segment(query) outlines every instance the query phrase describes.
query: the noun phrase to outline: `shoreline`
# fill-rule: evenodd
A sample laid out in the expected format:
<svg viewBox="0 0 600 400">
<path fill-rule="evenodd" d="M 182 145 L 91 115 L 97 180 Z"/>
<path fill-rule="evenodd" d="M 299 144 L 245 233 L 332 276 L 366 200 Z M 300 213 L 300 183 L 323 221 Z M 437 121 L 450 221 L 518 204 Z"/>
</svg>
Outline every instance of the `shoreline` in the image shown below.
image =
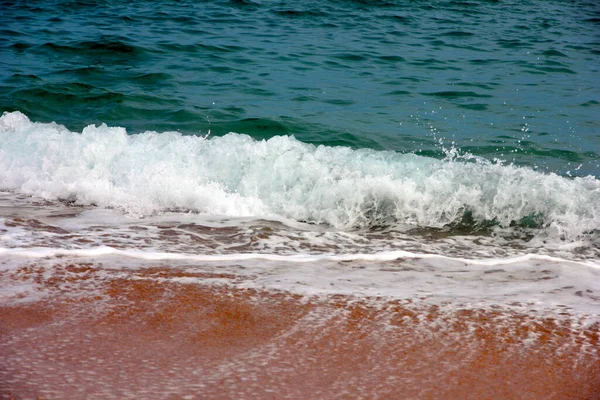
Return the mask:
<svg viewBox="0 0 600 400">
<path fill-rule="evenodd" d="M 5 361 L 0 368 L 0 399 L 148 398 L 378 398 L 515 399 L 600 399 L 600 324 L 577 325 L 574 318 L 541 317 L 502 308 L 473 309 L 442 307 L 415 300 L 371 299 L 341 295 L 309 297 L 283 292 L 239 288 L 219 282 L 235 279 L 235 275 L 203 273 L 203 280 L 215 279 L 215 284 L 190 283 L 195 274 L 167 266 L 138 269 L 121 269 L 100 278 L 97 270 L 85 264 L 59 265 L 52 277 L 29 265 L 3 278 L 33 280 L 48 293 L 42 299 L 0 306 L 0 357 Z"/>
</svg>

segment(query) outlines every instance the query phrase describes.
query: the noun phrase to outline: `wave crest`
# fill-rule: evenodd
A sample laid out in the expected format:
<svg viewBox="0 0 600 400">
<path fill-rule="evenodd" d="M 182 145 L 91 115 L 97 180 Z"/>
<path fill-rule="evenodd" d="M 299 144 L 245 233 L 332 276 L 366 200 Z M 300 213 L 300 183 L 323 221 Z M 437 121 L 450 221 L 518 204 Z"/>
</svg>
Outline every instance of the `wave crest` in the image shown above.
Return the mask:
<svg viewBox="0 0 600 400">
<path fill-rule="evenodd" d="M 233 133 L 210 139 L 171 132 L 128 135 L 124 128 L 88 125 L 81 133 L 72 132 L 58 124 L 32 123 L 22 112 L 4 113 L 0 120 L 0 188 L 52 199 L 68 199 L 73 202 L 115 208 L 141 215 L 177 210 L 220 215 L 291 219 L 318 224 L 328 224 L 340 229 L 391 227 L 399 229 L 429 228 L 438 229 L 478 230 L 490 227 L 535 229 L 570 241 L 598 231 L 600 224 L 600 181 L 592 177 L 570 179 L 553 174 L 544 174 L 528 168 L 494 164 L 481 160 L 470 162 L 433 159 L 410 154 L 339 147 L 317 146 L 300 142 L 292 136 L 280 136 L 258 141 L 246 135 Z"/>
</svg>

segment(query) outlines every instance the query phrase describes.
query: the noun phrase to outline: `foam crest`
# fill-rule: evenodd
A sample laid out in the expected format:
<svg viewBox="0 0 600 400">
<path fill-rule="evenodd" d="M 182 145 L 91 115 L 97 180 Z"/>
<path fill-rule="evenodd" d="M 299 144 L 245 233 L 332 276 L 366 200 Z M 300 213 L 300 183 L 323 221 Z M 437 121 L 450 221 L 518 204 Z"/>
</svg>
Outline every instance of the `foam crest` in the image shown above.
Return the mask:
<svg viewBox="0 0 600 400">
<path fill-rule="evenodd" d="M 352 254 L 319 254 L 315 255 L 307 254 L 296 254 L 290 255 L 255 253 L 209 254 L 194 254 L 132 250 L 123 250 L 105 246 L 99 246 L 94 248 L 82 249 L 60 249 L 43 247 L 35 248 L 0 248 L 0 255 L 6 257 L 36 259 L 62 257 L 76 257 L 89 258 L 116 256 L 146 261 L 176 261 L 199 262 L 219 262 L 268 261 L 292 263 L 316 263 L 324 261 L 339 262 L 364 261 L 383 262 L 405 259 L 426 260 L 435 260 L 483 267 L 506 266 L 523 263 L 541 261 L 559 264 L 565 266 L 591 268 L 600 270 L 600 263 L 589 261 L 573 261 L 545 255 L 529 254 L 508 258 L 486 259 L 479 259 L 452 257 L 437 254 L 417 253 L 399 250 L 395 251 L 384 251 L 373 254 L 362 253 Z"/>
<path fill-rule="evenodd" d="M 58 124 L 32 123 L 22 112 L 4 113 L 0 120 L 0 188 L 51 199 L 64 199 L 78 203 L 120 209 L 130 213 L 144 215 L 174 210 L 223 215 L 290 219 L 319 224 L 324 223 L 343 230 L 387 225 L 403 230 L 417 227 L 440 228 L 453 225 L 539 228 L 543 235 L 569 240 L 597 234 L 600 223 L 600 181 L 592 177 L 570 179 L 553 174 L 543 174 L 530 169 L 484 162 L 444 161 L 410 154 L 339 147 L 316 146 L 300 142 L 293 137 L 283 136 L 257 141 L 248 136 L 234 133 L 209 139 L 172 132 L 128 135 L 124 128 L 88 125 L 81 133 L 72 132 Z"/>
</svg>

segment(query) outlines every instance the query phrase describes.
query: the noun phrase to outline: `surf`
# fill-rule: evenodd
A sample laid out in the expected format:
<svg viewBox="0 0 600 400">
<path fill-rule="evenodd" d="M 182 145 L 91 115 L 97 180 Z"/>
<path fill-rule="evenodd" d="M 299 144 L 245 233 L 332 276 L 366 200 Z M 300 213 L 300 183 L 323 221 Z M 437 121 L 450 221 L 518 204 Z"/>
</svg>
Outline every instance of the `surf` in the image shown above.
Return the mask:
<svg viewBox="0 0 600 400">
<path fill-rule="evenodd" d="M 596 234 L 600 223 L 600 181 L 593 176 L 572 178 L 536 171 L 530 168 L 498 164 L 479 158 L 468 160 L 440 160 L 407 153 L 315 145 L 300 142 L 292 136 L 276 136 L 267 140 L 255 140 L 244 134 L 231 133 L 220 137 L 185 136 L 176 132 L 146 132 L 129 136 L 124 128 L 90 125 L 79 134 L 55 123 L 34 123 L 20 112 L 5 113 L 0 119 L 0 188 L 47 199 L 61 199 L 77 204 L 91 204 L 139 215 L 149 215 L 170 211 L 258 218 L 283 218 L 315 224 L 326 224 L 342 230 L 352 230 L 391 226 L 397 229 L 467 227 L 533 228 L 545 234 L 569 241 Z"/>
</svg>

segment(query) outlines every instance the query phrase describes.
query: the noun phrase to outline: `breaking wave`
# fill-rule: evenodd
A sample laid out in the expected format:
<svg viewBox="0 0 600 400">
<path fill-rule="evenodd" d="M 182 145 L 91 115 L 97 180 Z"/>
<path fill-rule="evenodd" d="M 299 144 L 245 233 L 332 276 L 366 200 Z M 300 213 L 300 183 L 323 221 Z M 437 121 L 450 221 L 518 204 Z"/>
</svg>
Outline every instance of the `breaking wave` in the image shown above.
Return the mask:
<svg viewBox="0 0 600 400">
<path fill-rule="evenodd" d="M 80 134 L 55 123 L 33 123 L 21 112 L 4 113 L 0 120 L 0 188 L 49 199 L 61 199 L 78 204 L 89 204 L 122 210 L 132 214 L 144 215 L 173 211 L 245 217 L 288 219 L 317 224 L 326 224 L 342 230 L 369 229 L 383 227 L 405 230 L 416 229 L 458 229 L 464 232 L 486 229 L 525 229 L 569 241 L 597 235 L 600 225 L 600 181 L 593 177 L 568 178 L 527 168 L 492 163 L 480 158 L 444 160 L 394 152 L 310 145 L 299 141 L 292 136 L 278 136 L 265 140 L 256 140 L 246 135 L 233 133 L 220 137 L 186 136 L 176 132 L 128 134 L 123 127 L 87 126 Z"/>
</svg>

